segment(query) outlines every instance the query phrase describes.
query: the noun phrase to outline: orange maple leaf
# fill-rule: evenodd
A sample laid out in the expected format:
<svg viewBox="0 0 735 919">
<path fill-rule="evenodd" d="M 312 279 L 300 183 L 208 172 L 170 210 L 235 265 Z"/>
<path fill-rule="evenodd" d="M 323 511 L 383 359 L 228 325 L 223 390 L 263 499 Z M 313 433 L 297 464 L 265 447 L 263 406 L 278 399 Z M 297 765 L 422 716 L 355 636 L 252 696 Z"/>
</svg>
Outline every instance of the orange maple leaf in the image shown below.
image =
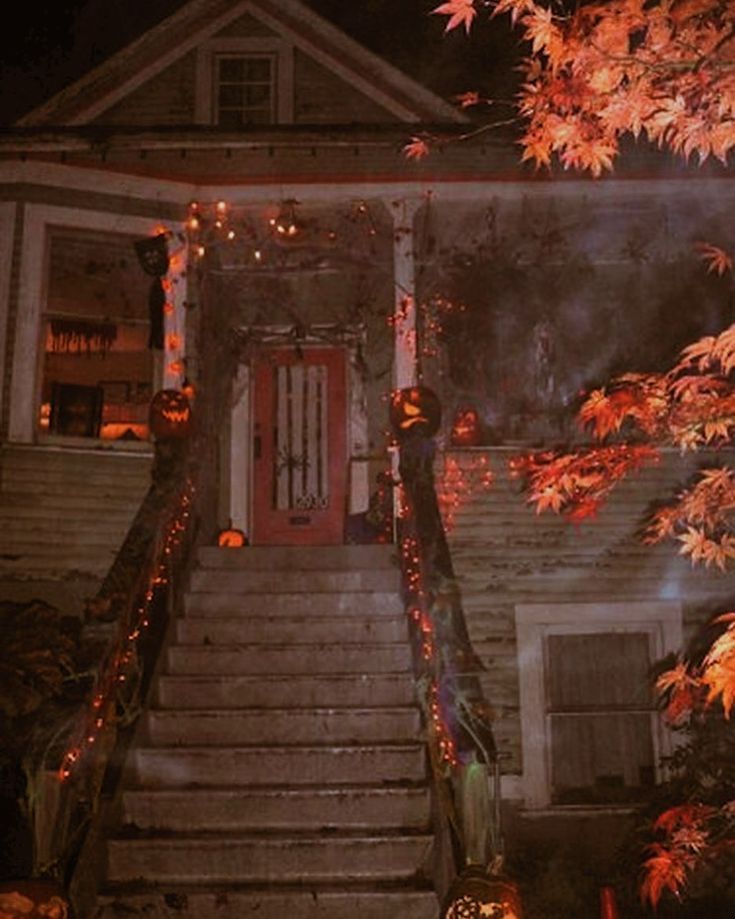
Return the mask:
<svg viewBox="0 0 735 919">
<path fill-rule="evenodd" d="M 707 264 L 707 271 L 722 276 L 727 272 L 733 270 L 733 262 L 731 257 L 726 251 L 719 247 L 705 242 L 698 242 L 693 245 L 699 253 L 701 257 Z"/>
<path fill-rule="evenodd" d="M 419 160 L 429 155 L 430 150 L 429 145 L 425 139 L 418 136 L 413 136 L 410 142 L 403 147 L 403 154 L 408 159 Z"/>
<path fill-rule="evenodd" d="M 449 0 L 432 10 L 432 14 L 446 15 L 450 17 L 445 27 L 445 32 L 451 31 L 459 26 L 464 25 L 467 34 L 469 34 L 473 21 L 477 14 L 474 4 L 474 0 Z"/>
<path fill-rule="evenodd" d="M 477 91 L 469 91 L 462 93 L 455 96 L 455 100 L 459 104 L 461 108 L 466 108 L 478 105 L 483 101 Z"/>
</svg>

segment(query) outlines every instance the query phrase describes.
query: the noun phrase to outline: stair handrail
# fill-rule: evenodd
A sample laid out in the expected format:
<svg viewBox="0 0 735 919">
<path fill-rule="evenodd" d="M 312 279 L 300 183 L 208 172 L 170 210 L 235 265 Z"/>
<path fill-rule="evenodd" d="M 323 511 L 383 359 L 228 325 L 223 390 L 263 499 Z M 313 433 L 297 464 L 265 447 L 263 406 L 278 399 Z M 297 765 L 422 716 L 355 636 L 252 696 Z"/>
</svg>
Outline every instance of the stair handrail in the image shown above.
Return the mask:
<svg viewBox="0 0 735 919">
<path fill-rule="evenodd" d="M 176 606 L 182 588 L 182 574 L 196 542 L 198 516 L 194 502 L 196 470 L 186 441 L 155 443 L 151 482 L 122 543 L 95 596 L 87 601 L 81 644 L 96 661 L 84 675 L 85 690 L 44 750 L 36 798 L 30 801 L 35 840 L 34 874 L 51 875 L 70 885 L 82 850 L 86 847 L 91 828 L 99 816 L 100 804 L 110 767 L 118 765 L 122 730 L 136 721 L 149 684 L 169 612 Z"/>
<path fill-rule="evenodd" d="M 429 426 L 415 423 L 407 432 L 398 430 L 397 533 L 405 609 L 408 617 L 415 681 L 427 733 L 427 743 L 435 796 L 435 837 L 438 844 L 434 862 L 434 883 L 441 900 L 452 882 L 468 866 L 479 866 L 491 873 L 500 871 L 504 849 L 500 826 L 500 777 L 498 752 L 491 726 L 492 711 L 484 695 L 479 675 L 485 669 L 472 647 L 436 491 L 434 469 L 436 446 Z"/>
</svg>

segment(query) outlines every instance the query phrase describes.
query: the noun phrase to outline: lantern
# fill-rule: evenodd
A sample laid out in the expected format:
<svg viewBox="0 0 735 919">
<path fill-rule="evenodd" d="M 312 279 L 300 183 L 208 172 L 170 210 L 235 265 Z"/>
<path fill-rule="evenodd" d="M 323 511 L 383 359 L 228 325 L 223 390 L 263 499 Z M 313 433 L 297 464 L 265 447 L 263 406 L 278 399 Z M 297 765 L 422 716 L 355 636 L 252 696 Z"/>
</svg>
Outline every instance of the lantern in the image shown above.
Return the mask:
<svg viewBox="0 0 735 919">
<path fill-rule="evenodd" d="M 469 866 L 451 885 L 441 915 L 442 919 L 484 919 L 489 916 L 493 919 L 522 919 L 521 901 L 516 885 L 507 880 L 488 875 L 487 871 L 479 866 Z"/>
<path fill-rule="evenodd" d="M 477 410 L 471 407 L 457 408 L 452 425 L 450 438 L 452 446 L 477 446 L 480 442 L 481 438 L 480 421 Z"/>
<path fill-rule="evenodd" d="M 438 398 L 432 390 L 421 385 L 396 390 L 391 399 L 390 418 L 392 429 L 400 442 L 411 436 L 419 435 L 427 438 L 435 435 L 439 429 L 441 421 L 441 406 Z"/>
<path fill-rule="evenodd" d="M 150 404 L 149 413 L 149 420 L 150 430 L 158 440 L 183 439 L 189 435 L 191 426 L 191 407 L 186 395 L 177 390 L 169 389 L 164 389 L 155 394 Z"/>
<path fill-rule="evenodd" d="M 227 528 L 220 531 L 218 535 L 218 546 L 232 548 L 240 548 L 248 545 L 248 539 L 243 531 L 232 526 L 231 519 Z"/>
</svg>

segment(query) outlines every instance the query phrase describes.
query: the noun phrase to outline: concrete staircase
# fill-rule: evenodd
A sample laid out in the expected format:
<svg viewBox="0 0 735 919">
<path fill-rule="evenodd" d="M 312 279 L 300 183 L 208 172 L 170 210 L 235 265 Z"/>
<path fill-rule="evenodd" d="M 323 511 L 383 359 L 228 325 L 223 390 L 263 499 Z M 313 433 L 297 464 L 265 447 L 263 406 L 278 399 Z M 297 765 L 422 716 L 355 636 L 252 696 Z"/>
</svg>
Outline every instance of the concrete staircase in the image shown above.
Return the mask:
<svg viewBox="0 0 735 919">
<path fill-rule="evenodd" d="M 284 919 L 389 919 L 434 919 L 439 907 L 427 880 L 431 855 L 430 814 L 419 714 L 414 701 L 406 627 L 390 547 L 203 549 L 156 688 L 155 700 L 132 752 L 131 774 L 121 798 L 123 830 L 108 840 L 106 887 L 98 900 L 97 919 L 127 916 Z"/>
<path fill-rule="evenodd" d="M 0 593 L 4 599 L 23 600 L 39 597 L 72 614 L 81 612 L 83 597 L 92 595 L 114 558 L 150 483 L 151 452 L 142 447 L 137 451 L 5 445 L 0 453 Z"/>
</svg>

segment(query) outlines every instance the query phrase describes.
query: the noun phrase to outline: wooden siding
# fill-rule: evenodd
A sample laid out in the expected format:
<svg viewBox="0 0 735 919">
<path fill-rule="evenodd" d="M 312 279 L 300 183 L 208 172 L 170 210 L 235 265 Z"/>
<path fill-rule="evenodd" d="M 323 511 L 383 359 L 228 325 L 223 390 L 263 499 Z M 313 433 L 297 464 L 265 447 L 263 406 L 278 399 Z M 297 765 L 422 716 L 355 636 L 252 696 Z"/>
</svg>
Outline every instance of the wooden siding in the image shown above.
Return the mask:
<svg viewBox="0 0 735 919">
<path fill-rule="evenodd" d="M 296 50 L 294 69 L 294 122 L 300 124 L 371 124 L 397 121 L 393 115 L 311 58 Z"/>
<path fill-rule="evenodd" d="M 733 578 L 697 567 L 677 554 L 676 543 L 652 547 L 642 545 L 636 534 L 651 502 L 667 497 L 676 486 L 684 483 L 705 458 L 701 456 L 682 457 L 674 451 L 667 452 L 659 466 L 646 469 L 622 484 L 595 520 L 577 527 L 552 514 L 535 515 L 506 473 L 507 458 L 521 451 L 502 448 L 451 453 L 450 457 L 465 465 L 484 453 L 497 479 L 489 491 L 476 490 L 459 511 L 449 539 L 472 640 L 487 670 L 481 679 L 488 698 L 497 713 L 495 729 L 507 773 L 521 772 L 518 672 L 514 608 L 517 603 L 581 603 L 659 600 L 678 600 L 683 604 L 685 635 L 716 611 L 723 611 L 733 588 Z"/>
<path fill-rule="evenodd" d="M 180 59 L 97 118 L 95 123 L 109 125 L 161 126 L 182 125 L 191 125 L 195 122 L 194 113 L 196 69 L 196 53 L 191 52 Z"/>
<path fill-rule="evenodd" d="M 240 17 L 234 22 L 230 24 L 217 33 L 216 38 L 242 38 L 265 37 L 277 37 L 277 33 L 270 29 L 255 17 L 246 14 Z"/>
</svg>

